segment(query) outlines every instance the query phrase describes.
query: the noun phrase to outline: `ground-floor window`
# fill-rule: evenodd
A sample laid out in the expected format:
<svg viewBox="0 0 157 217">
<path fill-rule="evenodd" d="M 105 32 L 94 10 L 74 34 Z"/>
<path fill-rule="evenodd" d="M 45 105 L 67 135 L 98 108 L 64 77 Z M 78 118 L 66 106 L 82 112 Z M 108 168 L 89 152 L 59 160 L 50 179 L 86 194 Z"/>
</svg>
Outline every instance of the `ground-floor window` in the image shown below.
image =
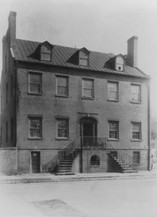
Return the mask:
<svg viewBox="0 0 157 217">
<path fill-rule="evenodd" d="M 119 122 L 117 121 L 110 121 L 108 122 L 109 126 L 109 139 L 118 139 L 119 137 Z"/>
<path fill-rule="evenodd" d="M 138 151 L 134 151 L 133 154 L 133 164 L 135 165 L 139 165 L 140 163 L 140 152 Z"/>
<path fill-rule="evenodd" d="M 90 160 L 90 164 L 93 165 L 100 165 L 100 160 L 99 156 L 95 155 L 93 155 Z"/>
<path fill-rule="evenodd" d="M 35 138 L 33 139 L 38 138 L 42 138 L 42 117 L 29 117 L 29 137 L 31 138 Z"/>
<path fill-rule="evenodd" d="M 57 121 L 57 138 L 62 138 L 65 139 L 63 138 L 67 139 L 69 136 L 69 119 L 65 118 L 58 118 Z"/>
</svg>

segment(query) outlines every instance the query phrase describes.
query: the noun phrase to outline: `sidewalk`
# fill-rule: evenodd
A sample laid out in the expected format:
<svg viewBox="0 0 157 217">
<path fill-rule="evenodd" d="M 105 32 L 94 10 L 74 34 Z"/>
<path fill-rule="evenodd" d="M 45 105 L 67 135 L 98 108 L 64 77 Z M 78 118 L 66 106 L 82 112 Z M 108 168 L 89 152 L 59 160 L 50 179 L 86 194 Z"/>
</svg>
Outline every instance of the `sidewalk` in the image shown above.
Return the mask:
<svg viewBox="0 0 157 217">
<path fill-rule="evenodd" d="M 6 184 L 25 183 L 31 183 L 50 182 L 62 182 L 81 181 L 85 181 L 104 180 L 112 180 L 127 179 L 131 179 L 150 178 L 157 178 L 157 170 L 153 170 L 151 171 L 140 171 L 137 173 L 85 173 L 83 174 L 81 173 L 73 175 L 63 175 L 57 176 L 53 174 L 47 173 L 31 174 L 13 175 L 8 176 L 6 175 L 0 175 L 0 184 Z"/>
</svg>

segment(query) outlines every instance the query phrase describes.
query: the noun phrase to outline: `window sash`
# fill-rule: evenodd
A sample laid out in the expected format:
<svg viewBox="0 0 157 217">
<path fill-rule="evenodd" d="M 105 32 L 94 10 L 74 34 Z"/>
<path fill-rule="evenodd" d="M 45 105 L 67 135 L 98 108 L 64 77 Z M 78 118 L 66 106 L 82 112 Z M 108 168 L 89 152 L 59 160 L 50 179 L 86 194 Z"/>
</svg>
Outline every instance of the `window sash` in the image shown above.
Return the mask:
<svg viewBox="0 0 157 217">
<path fill-rule="evenodd" d="M 83 97 L 92 98 L 94 98 L 94 81 L 93 80 L 83 79 Z"/>
<path fill-rule="evenodd" d="M 140 152 L 133 152 L 133 164 L 135 165 L 139 165 L 140 163 Z"/>
<path fill-rule="evenodd" d="M 68 120 L 64 119 L 58 119 L 57 122 L 57 137 L 60 138 L 68 138 L 68 134 L 69 128 L 68 130 L 69 127 Z"/>
<path fill-rule="evenodd" d="M 140 85 L 132 85 L 131 88 L 131 101 L 136 102 L 140 102 L 141 100 L 141 89 Z"/>
<path fill-rule="evenodd" d="M 141 138 L 141 123 L 132 123 L 132 139 L 136 139 L 140 140 Z"/>
<path fill-rule="evenodd" d="M 41 88 L 41 74 L 29 73 L 29 92 L 32 93 L 37 94 L 41 94 L 42 89 Z"/>
<path fill-rule="evenodd" d="M 114 82 L 108 82 L 108 99 L 111 100 L 118 100 L 119 95 L 118 92 L 118 83 Z"/>
<path fill-rule="evenodd" d="M 115 122 L 111 121 L 113 122 L 109 122 L 109 138 L 112 139 L 118 139 L 119 137 L 119 126 L 118 122 Z"/>
<path fill-rule="evenodd" d="M 42 134 L 42 119 L 40 118 L 30 118 L 29 122 L 30 121 L 29 137 L 30 136 L 32 138 L 41 138 Z"/>
<path fill-rule="evenodd" d="M 57 95 L 64 96 L 68 96 L 68 77 L 59 77 L 61 76 L 57 77 Z"/>
</svg>

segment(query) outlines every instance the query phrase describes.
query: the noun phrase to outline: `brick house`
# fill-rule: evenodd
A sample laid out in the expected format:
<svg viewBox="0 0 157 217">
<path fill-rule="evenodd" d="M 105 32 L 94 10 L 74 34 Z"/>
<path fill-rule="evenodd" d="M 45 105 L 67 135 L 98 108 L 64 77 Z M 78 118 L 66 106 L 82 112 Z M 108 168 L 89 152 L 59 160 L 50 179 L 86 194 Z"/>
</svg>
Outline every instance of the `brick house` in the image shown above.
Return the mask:
<svg viewBox="0 0 157 217">
<path fill-rule="evenodd" d="M 15 153 L 15 169 L 18 173 L 41 172 L 54 172 L 57 174 L 68 174 L 80 172 L 86 173 L 99 172 L 130 172 L 136 170 L 146 170 L 150 169 L 150 126 L 149 77 L 137 68 L 137 45 L 138 39 L 135 35 L 127 41 L 128 45 L 128 51 L 127 55 L 116 55 L 91 51 L 84 47 L 79 49 L 55 45 L 47 41 L 41 43 L 27 40 L 16 39 L 16 12 L 10 12 L 8 30 L 3 39 L 3 66 L 1 82 L 1 149 L 12 149 Z"/>
</svg>

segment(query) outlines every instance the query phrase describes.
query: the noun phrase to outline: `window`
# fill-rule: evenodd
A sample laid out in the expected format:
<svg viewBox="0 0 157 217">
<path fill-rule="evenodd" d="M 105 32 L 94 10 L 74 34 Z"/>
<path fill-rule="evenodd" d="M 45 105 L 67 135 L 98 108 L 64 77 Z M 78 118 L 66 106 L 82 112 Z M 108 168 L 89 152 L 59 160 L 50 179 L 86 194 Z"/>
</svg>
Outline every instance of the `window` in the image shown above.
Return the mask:
<svg viewBox="0 0 157 217">
<path fill-rule="evenodd" d="M 119 91 L 118 90 L 118 83 L 116 82 L 108 82 L 108 100 L 113 101 L 118 101 L 119 96 L 119 92 L 118 94 Z"/>
<path fill-rule="evenodd" d="M 69 136 L 69 120 L 68 119 L 64 119 L 61 118 L 57 119 L 57 138 L 68 138 Z"/>
<path fill-rule="evenodd" d="M 99 156 L 95 155 L 93 155 L 90 160 L 90 164 L 94 166 L 96 166 L 100 165 L 100 160 Z"/>
<path fill-rule="evenodd" d="M 137 122 L 132 122 L 132 139 L 135 140 L 141 140 L 141 123 Z"/>
<path fill-rule="evenodd" d="M 133 165 L 139 165 L 140 163 L 140 152 L 138 151 L 134 151 L 133 154 Z"/>
<path fill-rule="evenodd" d="M 109 121 L 109 139 L 118 139 L 119 137 L 119 122 L 117 121 Z"/>
<path fill-rule="evenodd" d="M 115 67 L 116 65 L 116 70 L 119 71 L 123 71 L 124 69 L 124 61 L 122 57 L 120 56 L 119 55 L 116 59 L 116 63 Z"/>
<path fill-rule="evenodd" d="M 51 48 L 47 47 L 49 46 L 43 45 L 41 47 L 41 60 L 46 61 L 51 61 L 51 55 L 52 51 Z"/>
<path fill-rule="evenodd" d="M 6 142 L 8 142 L 8 122 L 6 122 Z"/>
<path fill-rule="evenodd" d="M 83 83 L 82 88 L 83 86 L 82 95 L 85 99 L 86 98 L 94 98 L 94 80 L 92 79 L 83 79 L 82 81 Z"/>
<path fill-rule="evenodd" d="M 68 77 L 64 76 L 57 76 L 56 78 L 57 82 L 56 80 L 57 85 L 56 90 L 58 96 L 62 96 L 65 97 L 63 96 L 67 97 L 68 95 L 68 91 L 69 93 L 68 88 Z"/>
<path fill-rule="evenodd" d="M 29 73 L 29 88 L 28 86 L 29 93 L 34 94 L 41 94 L 42 90 L 42 75 L 38 73 L 31 73 L 33 72 Z"/>
<path fill-rule="evenodd" d="M 42 136 L 42 118 L 40 117 L 29 117 L 29 137 L 32 138 L 41 138 Z"/>
<path fill-rule="evenodd" d="M 140 85 L 132 84 L 131 87 L 131 101 L 134 102 L 141 102 L 141 86 Z"/>
<path fill-rule="evenodd" d="M 6 85 L 6 105 L 8 102 L 8 82 Z"/>
<path fill-rule="evenodd" d="M 82 51 L 80 51 L 79 54 L 79 65 L 84 66 L 88 66 L 89 62 L 89 56 L 86 52 Z"/>
</svg>

